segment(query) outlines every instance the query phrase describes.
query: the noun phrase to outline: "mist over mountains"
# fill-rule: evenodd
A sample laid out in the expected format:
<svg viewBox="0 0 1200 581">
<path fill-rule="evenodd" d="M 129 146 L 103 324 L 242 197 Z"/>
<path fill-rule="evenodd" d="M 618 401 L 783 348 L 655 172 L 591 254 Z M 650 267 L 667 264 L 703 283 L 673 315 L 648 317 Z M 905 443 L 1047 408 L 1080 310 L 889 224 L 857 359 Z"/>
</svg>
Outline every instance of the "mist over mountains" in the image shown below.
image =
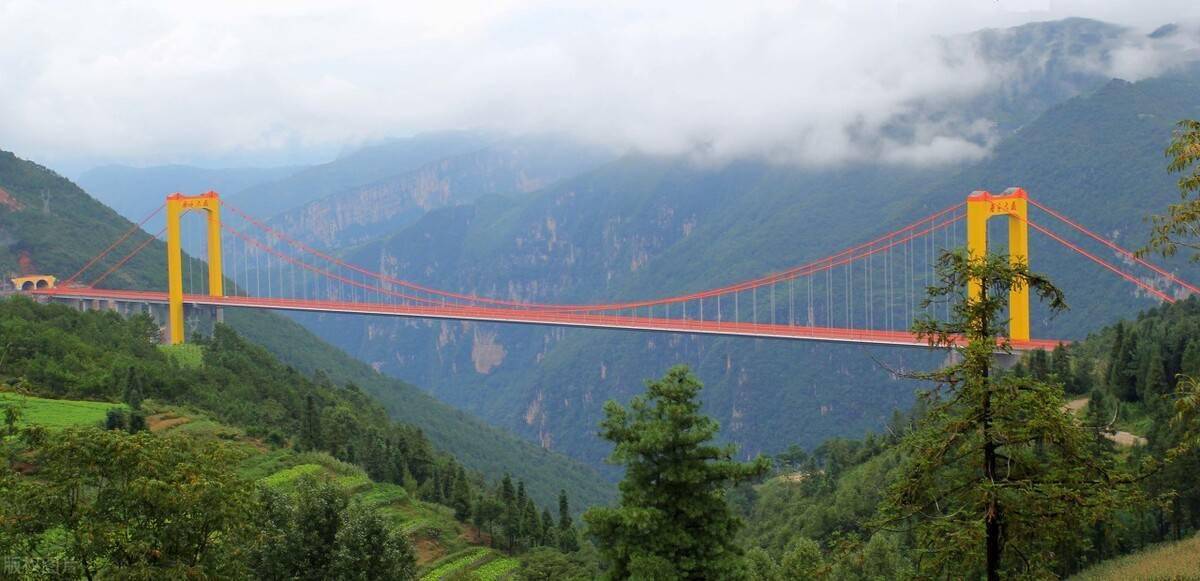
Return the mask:
<svg viewBox="0 0 1200 581">
<path fill-rule="evenodd" d="M 650 147 L 628 152 L 564 136 L 528 136 L 490 132 L 430 133 L 364 148 L 329 162 L 226 192 L 229 200 L 307 242 L 334 251 L 358 265 L 430 286 L 508 299 L 558 302 L 653 297 L 706 288 L 785 268 L 854 244 L 958 200 L 973 190 L 1023 186 L 1041 201 L 1089 220 L 1089 225 L 1135 246 L 1145 230 L 1141 208 L 1166 204 L 1174 194 L 1159 156 L 1175 120 L 1197 113 L 1200 103 L 1194 29 L 1168 25 L 1148 35 L 1094 20 L 1070 19 L 940 38 L 937 54 L 974 89 L 909 99 L 899 113 L 862 120 L 834 138 L 780 121 L 779 128 L 803 147 L 725 149 L 724 138 L 682 150 Z M 909 406 L 915 385 L 893 379 L 880 361 L 895 369 L 936 365 L 936 356 L 920 352 L 830 345 L 326 315 L 295 317 L 314 332 L 384 372 L 422 386 L 442 400 L 598 467 L 608 450 L 593 435 L 604 400 L 626 398 L 672 363 L 689 363 L 706 383 L 706 411 L 722 421 L 724 435 L 749 454 L 878 428 L 892 410 Z M 1153 304 L 1115 281 L 1094 275 L 1049 244 L 1034 239 L 1035 268 L 1062 275 L 1076 308 L 1052 323 L 1064 338 Z M 137 170 L 126 171 L 126 184 L 151 183 Z"/>
</svg>

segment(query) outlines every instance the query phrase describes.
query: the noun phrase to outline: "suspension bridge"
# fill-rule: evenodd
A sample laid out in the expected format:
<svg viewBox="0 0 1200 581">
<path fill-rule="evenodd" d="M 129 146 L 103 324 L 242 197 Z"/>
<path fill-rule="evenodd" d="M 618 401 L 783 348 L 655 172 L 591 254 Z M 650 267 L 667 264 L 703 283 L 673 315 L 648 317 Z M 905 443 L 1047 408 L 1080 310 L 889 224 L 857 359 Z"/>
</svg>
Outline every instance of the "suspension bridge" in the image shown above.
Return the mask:
<svg viewBox="0 0 1200 581">
<path fill-rule="evenodd" d="M 1000 194 L 974 192 L 964 200 L 873 239 L 791 268 L 731 284 L 670 296 L 607 303 L 561 304 L 446 290 L 362 267 L 323 251 L 244 212 L 212 192 L 194 196 L 175 194 L 61 283 L 26 285 L 27 293 L 51 299 L 167 306 L 166 336 L 170 343 L 184 342 L 185 310 L 244 308 L 719 335 L 925 347 L 929 342 L 908 332 L 910 322 L 921 313 L 949 317 L 950 304 L 922 304 L 926 287 L 935 282 L 937 258 L 944 250 L 965 244 L 973 256 L 988 252 L 988 222 L 994 217 L 1008 220 L 1007 251 L 1012 261 L 1027 261 L 1030 228 L 1135 286 L 1141 294 L 1170 303 L 1199 289 L 1034 199 L 1017 187 Z M 165 235 L 167 250 L 167 291 L 112 288 L 106 282 L 142 250 Z M 1055 347 L 1059 340 L 1031 338 L 1029 289 L 1014 289 L 1010 294 L 1008 338 L 1014 351 Z M 153 236 L 141 229 L 165 209 L 167 226 Z M 184 217 L 195 213 L 205 218 L 189 235 Z M 184 256 L 185 243 L 193 254 L 206 256 L 204 260 Z M 1048 219 L 1046 227 L 1031 216 L 1031 210 Z"/>
</svg>

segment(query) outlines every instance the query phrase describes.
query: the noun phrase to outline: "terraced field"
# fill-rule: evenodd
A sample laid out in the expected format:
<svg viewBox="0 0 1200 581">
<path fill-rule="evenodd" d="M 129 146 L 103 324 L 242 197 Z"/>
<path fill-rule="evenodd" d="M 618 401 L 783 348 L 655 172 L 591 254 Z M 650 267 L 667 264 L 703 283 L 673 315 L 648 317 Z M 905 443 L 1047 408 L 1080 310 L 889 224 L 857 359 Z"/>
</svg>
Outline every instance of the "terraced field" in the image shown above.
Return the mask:
<svg viewBox="0 0 1200 581">
<path fill-rule="evenodd" d="M 475 577 L 482 581 L 494 581 L 511 577 L 516 570 L 520 563 L 517 559 L 509 557 L 501 557 L 492 560 L 474 570 Z"/>
<path fill-rule="evenodd" d="M 394 529 L 404 532 L 423 550 L 419 551 L 419 565 L 434 561 L 446 554 L 458 554 L 473 547 L 462 533 L 462 526 L 454 519 L 452 510 L 446 507 L 421 501 L 413 497 L 401 486 L 395 484 L 374 482 L 358 467 L 339 461 L 324 453 L 296 453 L 290 450 L 282 449 L 253 455 L 244 462 L 241 471 L 244 476 L 258 480 L 261 484 L 283 491 L 293 490 L 300 479 L 307 476 L 327 478 L 349 493 L 352 501 L 374 507 Z"/>
<path fill-rule="evenodd" d="M 469 573 L 469 578 L 484 581 L 494 581 L 512 578 L 520 563 L 518 559 L 506 556 L 492 549 L 480 548 L 472 548 L 447 556 L 432 564 L 425 574 L 421 576 L 421 581 L 434 581 L 452 578 Z"/>
<path fill-rule="evenodd" d="M 460 572 L 470 570 L 481 563 L 489 556 L 490 550 L 483 548 L 473 548 L 446 557 L 435 563 L 433 568 L 421 576 L 421 581 L 435 581 L 443 579 Z"/>
</svg>

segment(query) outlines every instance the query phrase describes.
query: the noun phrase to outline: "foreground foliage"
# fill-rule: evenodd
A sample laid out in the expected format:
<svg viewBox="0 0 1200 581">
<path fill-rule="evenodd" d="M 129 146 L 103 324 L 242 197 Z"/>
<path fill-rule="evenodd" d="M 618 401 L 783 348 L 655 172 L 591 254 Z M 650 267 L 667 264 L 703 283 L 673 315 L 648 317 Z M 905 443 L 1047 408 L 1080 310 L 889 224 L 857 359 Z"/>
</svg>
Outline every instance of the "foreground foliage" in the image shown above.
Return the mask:
<svg viewBox="0 0 1200 581">
<path fill-rule="evenodd" d="M 626 466 L 626 475 L 620 486 L 621 496 L 617 508 L 593 508 L 583 515 L 613 578 L 690 579 L 733 578 L 743 571 L 741 551 L 733 540 L 740 523 L 725 501 L 727 487 L 762 475 L 770 468 L 767 460 L 760 457 L 745 465 L 732 460 L 734 447 L 711 444 L 719 429 L 716 421 L 700 413 L 698 396 L 701 385 L 685 367 L 674 367 L 660 380 L 648 382 L 646 394 L 634 398 L 628 410 L 611 400 L 605 407 L 606 418 L 601 424 L 601 436 L 615 444 L 612 461 Z"/>
<path fill-rule="evenodd" d="M 52 434 L 36 426 L 24 429 L 10 445 L 25 444 L 32 448 L 22 459 L 38 467 L 31 476 L 19 476 L 5 468 L 0 483 L 0 534 L 13 554 L 25 559 L 30 568 L 67 567 L 90 579 L 116 570 L 135 577 L 203 573 L 231 577 L 246 573 L 238 556 L 252 523 L 245 518 L 253 503 L 252 487 L 229 468 L 239 458 L 236 451 L 223 444 L 202 444 L 186 437 L 158 438 L 147 433 L 131 435 L 115 430 L 69 428 Z"/>
<path fill-rule="evenodd" d="M 1094 450 L 1094 440 L 1070 412 L 1062 407 L 1062 387 L 1030 377 L 998 374 L 992 364 L 1010 291 L 1026 287 L 1057 311 L 1066 308 L 1060 291 L 1045 279 L 1002 255 L 970 256 L 960 251 L 944 254 L 939 265 L 939 285 L 930 288 L 930 299 L 952 303 L 949 323 L 927 318 L 918 322 L 915 330 L 933 344 L 953 347 L 961 361 L 936 372 L 919 375 L 938 382 L 938 387 L 924 394 L 928 409 L 901 444 L 907 458 L 882 507 L 883 526 L 911 525 L 923 557 L 917 561 L 918 572 L 937 576 L 984 572 L 989 579 L 1012 576 L 1043 576 L 1053 574 L 1072 535 L 1101 519 L 1126 500 L 1121 495 L 1132 479 L 1119 473 Z M 955 344 L 956 338 L 965 338 L 966 345 Z M 976 283 L 976 292 L 967 292 Z"/>
<path fill-rule="evenodd" d="M 1181 246 L 1189 250 L 1193 261 L 1200 260 L 1200 198 L 1195 197 L 1200 191 L 1200 120 L 1186 119 L 1179 122 L 1166 151 L 1169 160 L 1168 171 L 1182 174 L 1177 183 L 1180 196 L 1180 202 L 1168 206 L 1166 214 L 1153 216 L 1154 226 L 1149 244 L 1142 252 L 1157 251 L 1166 256 L 1175 255 Z"/>
</svg>

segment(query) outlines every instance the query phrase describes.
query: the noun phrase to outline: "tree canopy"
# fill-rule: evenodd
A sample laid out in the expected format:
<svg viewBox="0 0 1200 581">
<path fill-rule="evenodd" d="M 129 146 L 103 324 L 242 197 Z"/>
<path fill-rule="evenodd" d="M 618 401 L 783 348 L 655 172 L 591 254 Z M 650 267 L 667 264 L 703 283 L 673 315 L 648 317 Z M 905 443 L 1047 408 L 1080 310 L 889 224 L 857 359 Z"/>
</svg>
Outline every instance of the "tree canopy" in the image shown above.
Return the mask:
<svg viewBox="0 0 1200 581">
<path fill-rule="evenodd" d="M 583 515 L 613 578 L 684 579 L 728 579 L 743 573 L 742 552 L 733 539 L 741 523 L 725 501 L 728 486 L 761 476 L 769 469 L 769 462 L 761 456 L 748 463 L 733 461 L 734 447 L 712 444 L 719 428 L 716 421 L 700 412 L 699 393 L 703 385 L 684 366 L 671 368 L 663 378 L 648 383 L 646 393 L 632 399 L 628 409 L 613 401 L 606 402 L 600 435 L 615 445 L 610 461 L 625 466 L 626 474 L 620 485 L 620 498 L 617 508 L 592 508 Z"/>
</svg>

